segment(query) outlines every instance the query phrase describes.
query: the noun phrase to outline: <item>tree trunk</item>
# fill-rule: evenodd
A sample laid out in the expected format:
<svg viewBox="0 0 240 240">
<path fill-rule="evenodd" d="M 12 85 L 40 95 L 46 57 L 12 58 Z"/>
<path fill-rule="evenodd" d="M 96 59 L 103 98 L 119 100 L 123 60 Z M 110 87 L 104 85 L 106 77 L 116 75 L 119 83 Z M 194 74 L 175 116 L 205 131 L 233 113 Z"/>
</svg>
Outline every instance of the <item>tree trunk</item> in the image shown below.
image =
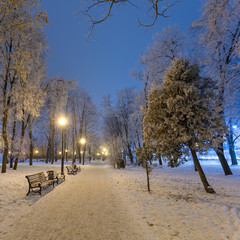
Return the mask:
<svg viewBox="0 0 240 240">
<path fill-rule="evenodd" d="M 159 165 L 162 166 L 163 165 L 162 160 L 161 154 L 157 154 L 159 161 Z"/>
<path fill-rule="evenodd" d="M 225 75 L 223 71 L 223 67 L 224 66 L 220 65 L 221 73 L 221 81 L 219 85 L 219 96 L 218 96 L 220 104 L 219 103 L 219 107 L 222 107 L 222 111 L 219 113 L 221 113 L 222 121 L 226 127 L 226 125 L 224 119 L 224 114 L 223 105 L 224 101 L 225 85 Z M 225 174 L 226 175 L 232 175 L 231 169 L 230 169 L 226 159 L 224 155 L 223 142 L 221 143 L 219 143 L 217 149 L 214 149 L 219 159 Z M 221 136 L 222 138 L 224 137 L 222 136 Z"/>
<path fill-rule="evenodd" d="M 56 163 L 58 160 L 58 156 L 57 147 L 55 147 L 54 152 L 55 152 L 54 157 Z"/>
<path fill-rule="evenodd" d="M 193 159 L 195 166 L 196 167 L 199 174 L 201 180 L 203 184 L 204 188 L 207 193 L 215 193 L 214 189 L 211 186 L 208 182 L 206 177 L 199 162 L 195 149 L 193 148 L 191 142 L 189 142 L 189 146 Z"/>
<path fill-rule="evenodd" d="M 10 168 L 13 168 L 13 162 L 14 158 L 12 154 L 10 156 Z"/>
<path fill-rule="evenodd" d="M 32 121 L 30 118 L 29 122 L 29 126 L 28 130 L 30 143 L 29 148 L 30 157 L 29 161 L 29 165 L 32 166 L 33 162 L 33 145 L 32 130 Z"/>
<path fill-rule="evenodd" d="M 75 162 L 75 155 L 76 157 L 75 152 L 75 136 L 74 125 L 72 128 L 72 164 L 76 163 Z"/>
<path fill-rule="evenodd" d="M 48 139 L 48 144 L 47 148 L 46 157 L 45 163 L 47 164 L 49 162 L 50 150 L 50 139 Z"/>
<path fill-rule="evenodd" d="M 146 171 L 147 181 L 147 185 L 148 191 L 150 194 L 151 189 L 150 191 L 150 185 L 149 172 L 149 167 L 147 159 L 146 161 Z"/>
<path fill-rule="evenodd" d="M 15 107 L 14 114 L 14 119 L 12 133 L 11 144 L 10 151 L 11 149 L 10 162 L 10 168 L 13 168 L 13 163 L 14 155 L 13 157 L 14 143 L 16 134 L 16 130 L 17 114 L 16 114 L 17 112 Z"/>
<path fill-rule="evenodd" d="M 86 144 L 84 144 L 83 152 L 83 156 L 82 161 L 83 159 L 83 166 L 85 163 L 85 156 L 86 148 Z"/>
<path fill-rule="evenodd" d="M 11 103 L 11 100 L 13 88 L 16 78 L 16 76 L 17 72 L 15 71 L 14 75 L 11 81 L 9 81 L 10 75 L 9 73 L 11 68 L 12 60 L 12 51 L 13 47 L 12 43 L 12 39 L 11 39 L 8 50 L 9 54 L 8 55 L 8 62 L 6 67 L 6 71 L 4 79 L 4 83 L 2 87 L 3 93 L 2 92 L 3 102 L 2 100 L 3 105 L 2 108 L 3 112 L 2 129 L 2 135 L 4 146 L 4 150 L 2 164 L 2 173 L 6 173 L 7 158 L 8 156 L 9 147 L 7 133 L 7 125 L 8 119 L 9 107 Z M 9 86 L 10 84 L 10 88 Z"/>
<path fill-rule="evenodd" d="M 4 111 L 4 113 L 2 125 L 2 134 L 4 145 L 4 150 L 2 164 L 2 173 L 5 173 L 6 172 L 7 158 L 9 149 L 8 148 L 7 128 L 7 125 L 8 111 Z"/>
<path fill-rule="evenodd" d="M 223 143 L 219 143 L 218 148 L 216 149 L 214 149 L 219 159 L 225 174 L 226 175 L 232 175 L 231 169 L 230 168 L 224 155 L 223 147 Z"/>
<path fill-rule="evenodd" d="M 233 130 L 231 120 L 230 121 L 229 133 L 226 134 L 227 139 L 229 147 L 229 153 L 231 157 L 232 165 L 238 165 L 238 164 L 235 151 L 234 143 L 233 134 Z"/>
<path fill-rule="evenodd" d="M 193 160 L 194 164 L 194 171 L 197 171 L 197 169 L 194 161 Z"/>
<path fill-rule="evenodd" d="M 133 154 L 132 153 L 130 144 L 128 142 L 127 147 L 129 156 L 131 164 L 133 164 Z"/>
<path fill-rule="evenodd" d="M 50 143 L 49 156 L 50 154 L 49 161 L 53 164 L 54 162 L 54 147 L 55 131 L 55 119 L 53 116 L 50 121 Z"/>
<path fill-rule="evenodd" d="M 6 173 L 7 158 L 8 154 L 8 148 L 6 145 L 4 148 L 3 158 L 2 165 L 2 173 Z"/>
<path fill-rule="evenodd" d="M 30 115 L 29 114 L 25 125 L 25 112 L 23 107 L 22 109 L 22 122 L 21 133 L 21 137 L 20 144 L 18 150 L 17 157 L 16 157 L 13 169 L 16 170 L 17 170 L 19 156 L 20 156 L 22 149 L 23 139 L 24 141 L 25 130 L 28 124 L 30 119 Z"/>
<path fill-rule="evenodd" d="M 67 163 L 68 161 L 68 155 L 67 151 L 68 151 L 67 136 L 67 126 L 65 126 L 64 131 L 64 149 L 65 159 Z"/>
<path fill-rule="evenodd" d="M 81 150 L 81 144 L 79 143 L 77 143 L 78 149 L 77 147 L 78 151 L 78 156 L 79 162 L 81 165 L 82 161 Z"/>
</svg>

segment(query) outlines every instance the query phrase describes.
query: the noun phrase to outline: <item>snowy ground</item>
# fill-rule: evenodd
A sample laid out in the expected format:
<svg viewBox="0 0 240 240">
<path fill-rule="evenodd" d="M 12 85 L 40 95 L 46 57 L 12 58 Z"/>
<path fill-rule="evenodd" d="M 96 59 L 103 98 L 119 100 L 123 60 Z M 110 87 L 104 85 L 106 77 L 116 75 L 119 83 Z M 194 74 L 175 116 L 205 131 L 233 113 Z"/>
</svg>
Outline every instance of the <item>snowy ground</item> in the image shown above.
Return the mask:
<svg viewBox="0 0 240 240">
<path fill-rule="evenodd" d="M 234 176 L 224 176 L 219 163 L 202 160 L 202 165 L 209 181 L 217 193 L 213 195 L 205 193 L 197 173 L 193 169 L 191 162 L 174 169 L 167 167 L 153 169 L 151 184 L 152 194 L 147 193 L 144 169 L 137 167 L 128 167 L 123 170 L 113 169 L 101 162 L 83 166 L 82 171 L 75 176 L 67 176 L 66 181 L 53 188 L 51 186 L 46 189 L 42 197 L 36 194 L 26 195 L 28 187 L 25 175 L 52 169 L 60 170 L 60 164 L 46 165 L 40 162 L 31 167 L 20 162 L 18 171 L 8 170 L 6 174 L 0 174 L 0 239 L 22 240 L 39 239 L 47 240 L 82 239 L 126 240 L 130 239 L 139 240 L 143 239 L 164 240 L 223 240 L 227 239 L 234 240 L 240 240 L 240 166 L 231 167 Z"/>
</svg>

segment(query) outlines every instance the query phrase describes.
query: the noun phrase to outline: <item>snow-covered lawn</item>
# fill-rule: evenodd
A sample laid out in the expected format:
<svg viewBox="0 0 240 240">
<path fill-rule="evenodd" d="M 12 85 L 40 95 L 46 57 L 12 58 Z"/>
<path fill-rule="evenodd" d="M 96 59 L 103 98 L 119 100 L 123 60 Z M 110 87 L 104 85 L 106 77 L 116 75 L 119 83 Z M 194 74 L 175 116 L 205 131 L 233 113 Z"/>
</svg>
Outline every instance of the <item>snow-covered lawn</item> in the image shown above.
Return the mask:
<svg viewBox="0 0 240 240">
<path fill-rule="evenodd" d="M 145 172 L 142 168 L 129 166 L 125 169 L 116 169 L 103 165 L 98 166 L 104 168 L 115 188 L 114 192 L 115 196 L 119 195 L 135 214 L 137 219 L 145 225 L 155 235 L 154 239 L 165 240 L 224 240 L 228 239 L 233 240 L 240 240 L 240 166 L 230 166 L 233 172 L 233 176 L 224 176 L 221 166 L 217 162 L 201 161 L 202 165 L 209 182 L 215 190 L 217 194 L 206 194 L 197 173 L 193 171 L 193 164 L 189 162 L 177 168 L 172 168 L 165 166 L 162 168 L 155 168 L 152 173 L 151 182 L 151 194 L 147 193 Z M 0 234 L 3 230 L 6 232 L 11 228 L 14 220 L 19 214 L 25 214 L 41 199 L 38 194 L 26 196 L 28 186 L 25 175 L 47 170 L 56 169 L 59 173 L 60 169 L 60 164 L 48 165 L 42 163 L 38 163 L 31 167 L 24 163 L 20 163 L 17 172 L 9 169 L 6 174 L 0 174 Z M 67 176 L 66 183 L 60 184 L 55 190 L 50 186 L 45 190 L 42 199 L 47 198 L 50 203 L 51 194 L 53 196 L 54 191 L 64 191 L 64 185 L 74 177 L 72 176 Z M 86 165 L 82 168 L 86 177 L 91 168 L 97 166 Z M 88 181 L 84 181 L 85 187 L 88 188 Z M 94 214 L 95 206 L 90 206 Z M 113 211 L 112 219 L 116 218 Z M 82 199 L 76 199 L 77 202 Z"/>
<path fill-rule="evenodd" d="M 223 240 L 227 239 L 236 240 L 240 240 L 240 166 L 231 166 L 234 175 L 225 177 L 219 163 L 207 161 L 202 161 L 202 165 L 209 181 L 217 193 L 213 195 L 207 194 L 204 190 L 197 173 L 193 171 L 192 161 L 177 168 L 173 168 L 165 167 L 162 169 L 157 168 L 153 170 L 151 182 L 152 194 L 147 194 L 146 177 L 141 168 L 133 168 L 129 167 L 125 170 L 117 171 L 112 170 L 112 175 L 119 188 L 134 206 L 140 218 L 152 227 L 159 237 L 159 239 L 203 240 L 207 239 L 218 240 Z"/>
<path fill-rule="evenodd" d="M 27 211 L 28 210 L 27 206 L 31 206 L 40 199 L 38 194 L 31 195 L 31 197 L 27 197 L 26 195 L 28 191 L 28 185 L 27 180 L 24 176 L 44 171 L 45 173 L 49 170 L 57 170 L 57 172 L 60 172 L 60 163 L 52 165 L 50 164 L 46 164 L 42 162 L 38 162 L 31 166 L 26 163 L 19 163 L 18 170 L 16 171 L 8 168 L 7 173 L 3 174 L 0 173 L 0 216 L 1 214 L 0 222 L 0 226 L 4 227 L 8 226 L 8 221 L 11 222 L 14 217 L 19 210 L 23 208 Z M 44 192 L 43 190 L 43 195 L 44 195 L 53 190 L 50 185 Z"/>
</svg>

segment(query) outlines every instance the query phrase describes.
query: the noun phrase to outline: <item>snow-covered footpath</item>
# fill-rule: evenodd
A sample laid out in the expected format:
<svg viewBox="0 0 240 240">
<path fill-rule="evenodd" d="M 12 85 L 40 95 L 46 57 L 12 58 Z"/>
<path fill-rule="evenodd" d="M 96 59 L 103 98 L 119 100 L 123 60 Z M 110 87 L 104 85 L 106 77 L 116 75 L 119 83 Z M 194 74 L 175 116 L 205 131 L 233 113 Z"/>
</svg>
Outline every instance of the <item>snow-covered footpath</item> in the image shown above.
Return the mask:
<svg viewBox="0 0 240 240">
<path fill-rule="evenodd" d="M 30 239 L 35 235 L 37 240 L 39 231 L 43 240 L 64 239 L 101 239 L 108 240 L 127 239 L 192 240 L 240 240 L 240 166 L 231 167 L 234 175 L 225 177 L 219 164 L 208 161 L 203 161 L 202 166 L 210 183 L 217 193 L 213 195 L 205 193 L 197 173 L 193 171 L 193 167 L 191 162 L 174 169 L 167 167 L 153 169 L 151 177 L 151 195 L 147 192 L 145 171 L 139 167 L 128 167 L 123 170 L 117 170 L 100 163 L 83 166 L 82 171 L 75 176 L 67 176 L 66 181 L 53 188 L 49 186 L 43 193 L 42 198 L 37 194 L 26 195 L 28 186 L 25 175 L 52 169 L 60 170 L 60 164 L 48 165 L 40 163 L 30 167 L 26 164 L 20 163 L 17 172 L 9 169 L 6 174 L 0 174 L 0 239 L 9 239 L 13 240 Z M 44 232 L 41 235 L 41 229 L 50 229 Z M 76 221 L 79 228 L 75 227 Z M 37 219 L 40 215 L 39 224 Z"/>
</svg>

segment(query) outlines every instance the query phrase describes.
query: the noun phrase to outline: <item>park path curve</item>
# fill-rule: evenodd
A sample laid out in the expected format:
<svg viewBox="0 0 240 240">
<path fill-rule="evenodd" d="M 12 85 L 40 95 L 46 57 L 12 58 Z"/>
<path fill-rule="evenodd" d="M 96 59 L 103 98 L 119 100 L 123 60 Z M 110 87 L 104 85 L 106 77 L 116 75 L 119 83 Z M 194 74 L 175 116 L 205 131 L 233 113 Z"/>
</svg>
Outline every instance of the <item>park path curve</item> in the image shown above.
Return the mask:
<svg viewBox="0 0 240 240">
<path fill-rule="evenodd" d="M 14 221 L 11 227 L 8 227 L 8 231 L 2 235 L 3 239 L 22 240 L 30 240 L 34 239 L 39 240 L 122 240 L 146 240 L 155 239 L 152 234 L 151 230 L 137 217 L 129 202 L 121 195 L 117 188 L 111 180 L 110 171 L 108 171 L 109 167 L 100 163 L 96 163 L 92 165 L 85 166 L 81 172 L 74 176 L 67 176 L 66 181 L 55 187 L 54 190 L 46 194 L 35 203 L 27 213 L 19 213 L 19 216 Z"/>
</svg>

